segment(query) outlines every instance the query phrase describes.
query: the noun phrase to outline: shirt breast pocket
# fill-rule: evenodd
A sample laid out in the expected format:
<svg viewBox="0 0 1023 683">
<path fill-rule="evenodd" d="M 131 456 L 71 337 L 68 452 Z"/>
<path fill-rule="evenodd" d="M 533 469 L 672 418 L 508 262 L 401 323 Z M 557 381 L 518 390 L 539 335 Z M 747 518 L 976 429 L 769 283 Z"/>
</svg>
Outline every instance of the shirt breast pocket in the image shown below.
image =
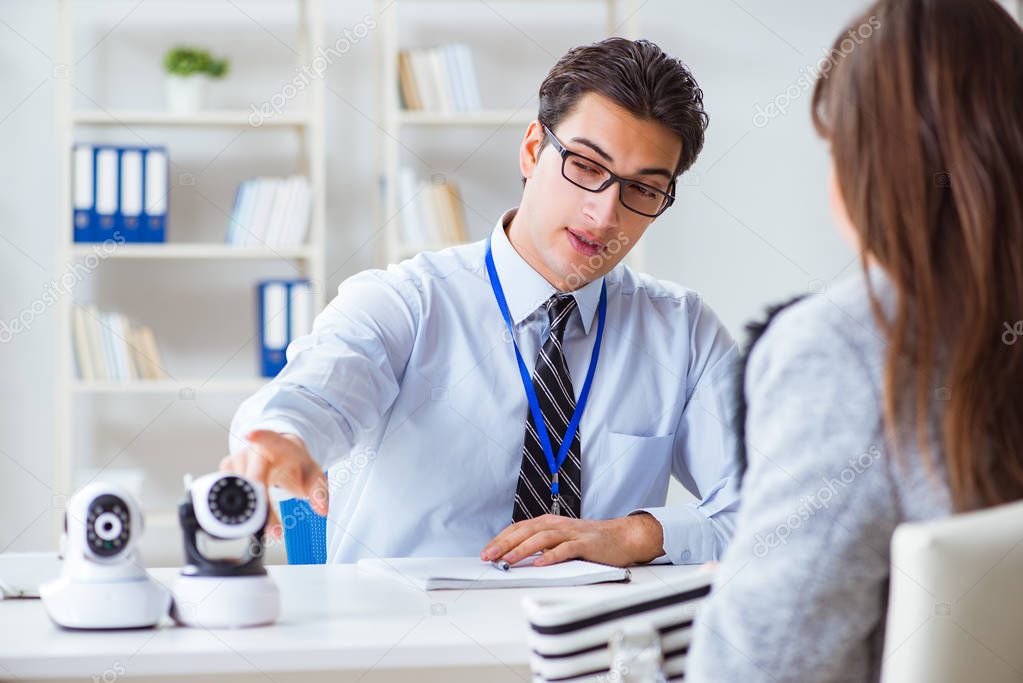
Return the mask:
<svg viewBox="0 0 1023 683">
<path fill-rule="evenodd" d="M 588 487 L 592 504 L 584 513 L 587 517 L 608 518 L 622 516 L 637 508 L 660 506 L 665 502 L 670 475 L 672 451 L 675 439 L 675 434 L 645 436 L 609 431 L 604 434 L 604 444 L 601 460 L 593 465 L 594 471 Z"/>
</svg>

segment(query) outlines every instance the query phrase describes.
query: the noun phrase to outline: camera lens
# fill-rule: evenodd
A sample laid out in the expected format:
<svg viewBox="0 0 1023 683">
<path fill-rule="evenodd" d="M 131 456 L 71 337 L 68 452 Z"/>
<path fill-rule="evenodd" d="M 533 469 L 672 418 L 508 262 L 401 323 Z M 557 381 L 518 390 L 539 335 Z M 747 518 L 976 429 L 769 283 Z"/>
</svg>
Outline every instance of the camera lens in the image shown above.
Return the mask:
<svg viewBox="0 0 1023 683">
<path fill-rule="evenodd" d="M 90 505 L 86 522 L 87 536 L 87 541 L 92 551 L 97 555 L 103 557 L 109 557 L 118 554 L 127 543 L 130 536 L 130 530 L 128 506 L 120 497 L 110 494 L 105 494 L 93 500 Z"/>
<path fill-rule="evenodd" d="M 112 541 L 117 538 L 120 534 L 122 526 L 121 521 L 113 512 L 103 512 L 97 518 L 94 527 L 97 536 L 104 541 Z"/>
<path fill-rule="evenodd" d="M 241 524 L 250 519 L 256 508 L 256 492 L 248 482 L 238 477 L 232 476 L 227 476 L 216 481 L 211 488 L 208 497 L 208 506 L 218 520 L 227 524 Z"/>
</svg>

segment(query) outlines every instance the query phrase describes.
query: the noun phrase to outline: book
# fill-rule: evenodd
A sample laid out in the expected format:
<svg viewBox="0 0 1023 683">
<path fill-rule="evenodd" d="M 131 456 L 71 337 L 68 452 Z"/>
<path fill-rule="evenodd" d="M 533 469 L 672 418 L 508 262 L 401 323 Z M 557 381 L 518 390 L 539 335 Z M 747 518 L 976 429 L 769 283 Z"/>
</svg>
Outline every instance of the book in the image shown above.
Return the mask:
<svg viewBox="0 0 1023 683">
<path fill-rule="evenodd" d="M 274 377 L 287 365 L 286 350 L 292 341 L 311 332 L 314 314 L 312 289 L 307 279 L 275 279 L 262 281 L 257 284 L 257 345 L 260 374 L 264 377 Z"/>
<path fill-rule="evenodd" d="M 142 227 L 140 231 L 140 240 L 147 243 L 162 243 L 166 241 L 167 220 L 170 188 L 169 187 L 169 160 L 167 150 L 161 147 L 153 147 L 144 149 L 144 190 Z"/>
<path fill-rule="evenodd" d="M 75 343 L 74 347 L 77 373 L 81 379 L 89 381 L 97 379 L 93 364 L 91 351 L 89 346 L 86 315 L 82 307 L 74 306 L 72 312 L 72 324 Z"/>
<path fill-rule="evenodd" d="M 158 348 L 153 330 L 147 326 L 142 326 L 140 329 L 142 344 L 140 351 L 144 359 L 144 369 L 146 379 L 165 379 L 167 375 L 163 368 L 163 362 Z"/>
<path fill-rule="evenodd" d="M 74 225 L 73 238 L 76 243 L 90 242 L 94 240 L 94 234 L 96 230 L 94 209 L 95 187 L 95 155 L 92 145 L 75 145 L 73 149 L 73 220 Z"/>
<path fill-rule="evenodd" d="M 466 242 L 468 235 L 462 203 L 457 185 L 451 181 L 439 182 L 416 180 L 414 172 L 409 167 L 402 167 L 399 172 L 398 192 L 401 217 L 402 239 L 405 244 L 413 247 L 438 248 Z"/>
<path fill-rule="evenodd" d="M 561 587 L 611 582 L 625 582 L 631 579 L 630 570 L 581 560 L 573 560 L 549 566 L 537 567 L 532 565 L 533 557 L 526 558 L 505 572 L 476 557 L 414 558 L 366 558 L 357 563 L 358 569 L 369 574 L 388 577 L 407 582 L 423 590 Z"/>
<path fill-rule="evenodd" d="M 94 372 L 93 380 L 110 380 L 103 343 L 103 335 L 99 311 L 95 306 L 90 305 L 83 308 L 85 322 L 86 342 L 75 341 L 78 343 L 85 343 L 92 360 L 91 364 Z"/>
<path fill-rule="evenodd" d="M 422 103 L 417 90 L 418 86 L 414 78 L 414 73 L 412 68 L 411 57 L 407 51 L 403 51 L 399 53 L 399 61 L 400 83 L 403 107 L 407 110 L 419 110 L 423 108 Z"/>
<path fill-rule="evenodd" d="M 157 146 L 125 146 L 76 144 L 73 148 L 72 189 L 73 221 L 73 238 L 76 243 L 97 242 L 117 238 L 126 242 L 164 242 L 167 210 L 167 153 L 165 148 Z"/>
<path fill-rule="evenodd" d="M 124 382 L 148 379 L 162 379 L 166 378 L 153 332 L 150 328 L 132 323 L 127 317 L 117 313 L 101 312 L 93 305 L 75 305 L 72 310 L 72 335 L 75 364 L 78 378 L 84 381 L 111 381 Z"/>
<path fill-rule="evenodd" d="M 137 242 L 141 241 L 140 233 L 143 204 L 143 154 L 141 150 L 133 149 L 123 149 L 120 156 L 120 205 L 117 219 L 115 223 L 115 231 L 119 232 L 126 242 Z"/>
<path fill-rule="evenodd" d="M 311 211 L 311 189 L 307 178 L 298 175 L 281 178 L 261 177 L 245 180 L 239 185 L 225 238 L 227 244 L 242 246 L 292 247 L 304 244 L 308 234 Z"/>
<path fill-rule="evenodd" d="M 469 113 L 481 110 L 479 87 L 471 49 L 468 45 L 458 43 L 400 51 L 398 58 L 398 84 L 403 106 L 407 111 L 422 111 L 444 113 Z"/>
</svg>

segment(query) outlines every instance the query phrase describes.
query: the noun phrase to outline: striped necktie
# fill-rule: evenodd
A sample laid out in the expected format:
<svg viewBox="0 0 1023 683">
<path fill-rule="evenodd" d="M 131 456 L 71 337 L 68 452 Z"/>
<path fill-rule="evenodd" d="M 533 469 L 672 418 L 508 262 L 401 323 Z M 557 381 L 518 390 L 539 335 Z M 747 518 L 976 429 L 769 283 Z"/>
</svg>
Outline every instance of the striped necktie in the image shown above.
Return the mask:
<svg viewBox="0 0 1023 683">
<path fill-rule="evenodd" d="M 545 304 L 550 322 L 550 334 L 537 355 L 532 379 L 554 455 L 558 453 L 576 405 L 575 396 L 562 347 L 562 341 L 567 324 L 576 306 L 575 298 L 569 294 L 553 295 Z M 514 504 L 513 521 L 517 522 L 552 512 L 551 476 L 547 460 L 540 442 L 532 414 L 528 407 L 521 466 Z M 581 510 L 581 448 L 579 432 L 577 431 L 558 474 L 560 514 L 578 518 Z"/>
</svg>

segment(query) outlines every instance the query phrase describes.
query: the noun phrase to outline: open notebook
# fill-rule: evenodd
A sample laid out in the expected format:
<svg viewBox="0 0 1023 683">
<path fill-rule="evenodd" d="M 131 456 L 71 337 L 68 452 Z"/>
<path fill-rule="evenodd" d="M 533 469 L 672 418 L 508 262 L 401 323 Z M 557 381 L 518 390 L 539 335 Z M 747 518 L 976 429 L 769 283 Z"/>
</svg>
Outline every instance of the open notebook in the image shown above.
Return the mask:
<svg viewBox="0 0 1023 683">
<path fill-rule="evenodd" d="M 532 566 L 533 557 L 524 559 L 506 571 L 501 571 L 475 557 L 457 557 L 453 558 L 377 558 L 360 560 L 357 565 L 360 570 L 368 573 L 393 577 L 410 583 L 424 590 L 449 589 L 477 589 L 575 586 L 607 582 L 621 582 L 630 580 L 630 571 L 626 568 L 620 568 L 578 560 L 542 567 Z"/>
</svg>

